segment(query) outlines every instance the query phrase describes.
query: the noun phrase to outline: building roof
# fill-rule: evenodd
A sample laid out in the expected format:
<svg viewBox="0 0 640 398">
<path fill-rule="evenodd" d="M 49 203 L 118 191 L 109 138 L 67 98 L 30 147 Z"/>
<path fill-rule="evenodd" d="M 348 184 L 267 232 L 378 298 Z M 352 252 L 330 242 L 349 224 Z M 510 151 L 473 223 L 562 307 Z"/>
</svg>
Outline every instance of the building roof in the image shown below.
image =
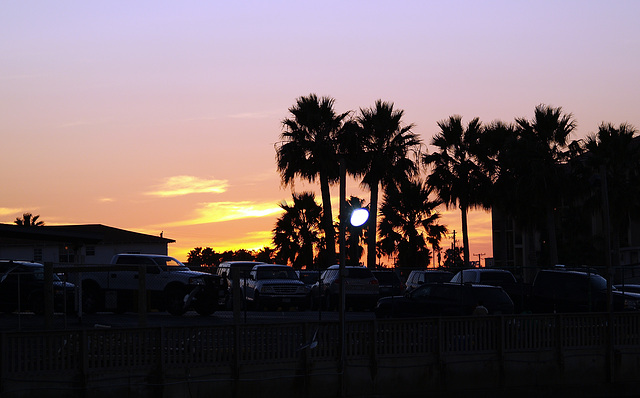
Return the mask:
<svg viewBox="0 0 640 398">
<path fill-rule="evenodd" d="M 126 243 L 161 243 L 166 244 L 175 242 L 175 240 L 165 238 L 161 236 L 150 235 L 107 226 L 99 224 L 73 225 L 39 226 L 21 226 L 9 224 L 0 224 L 0 244 L 5 244 L 22 242 L 27 241 L 44 241 L 83 244 L 94 244 L 99 243 L 103 244 Z"/>
</svg>

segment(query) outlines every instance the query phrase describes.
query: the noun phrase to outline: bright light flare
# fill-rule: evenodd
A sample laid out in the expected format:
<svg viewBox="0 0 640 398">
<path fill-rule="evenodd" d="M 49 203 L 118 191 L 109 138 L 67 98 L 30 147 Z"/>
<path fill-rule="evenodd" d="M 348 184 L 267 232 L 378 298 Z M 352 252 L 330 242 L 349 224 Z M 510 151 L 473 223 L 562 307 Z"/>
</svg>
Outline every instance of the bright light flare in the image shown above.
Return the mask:
<svg viewBox="0 0 640 398">
<path fill-rule="evenodd" d="M 367 222 L 369 215 L 368 209 L 360 208 L 355 210 L 354 210 L 351 215 L 350 221 L 351 225 L 357 227 L 361 226 Z"/>
</svg>

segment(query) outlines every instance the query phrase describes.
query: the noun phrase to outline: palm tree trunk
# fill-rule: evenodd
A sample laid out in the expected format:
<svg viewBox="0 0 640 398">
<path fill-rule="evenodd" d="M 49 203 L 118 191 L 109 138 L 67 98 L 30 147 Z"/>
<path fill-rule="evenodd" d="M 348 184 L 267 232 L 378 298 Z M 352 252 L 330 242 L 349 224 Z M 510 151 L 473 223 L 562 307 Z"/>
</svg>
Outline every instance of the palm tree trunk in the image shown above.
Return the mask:
<svg viewBox="0 0 640 398">
<path fill-rule="evenodd" d="M 323 211 L 323 227 L 325 234 L 326 242 L 327 262 L 326 267 L 336 263 L 336 253 L 335 230 L 333 224 L 331 201 L 329 182 L 327 176 L 323 172 L 320 176 Z"/>
<path fill-rule="evenodd" d="M 549 200 L 547 203 L 546 215 L 547 219 L 547 229 L 549 245 L 549 261 L 551 266 L 558 264 L 558 258 L 557 241 L 555 225 L 554 207 Z"/>
<path fill-rule="evenodd" d="M 461 203 L 460 207 L 462 215 L 462 223 L 463 245 L 463 252 L 464 268 L 470 268 L 470 255 L 469 248 L 468 225 L 468 218 L 467 220 L 468 206 L 465 204 Z"/>
<path fill-rule="evenodd" d="M 367 248 L 367 267 L 373 269 L 376 267 L 376 255 L 377 221 L 378 193 L 378 189 L 379 183 L 374 183 L 370 188 L 371 197 L 370 198 L 370 213 L 368 223 Z"/>
</svg>

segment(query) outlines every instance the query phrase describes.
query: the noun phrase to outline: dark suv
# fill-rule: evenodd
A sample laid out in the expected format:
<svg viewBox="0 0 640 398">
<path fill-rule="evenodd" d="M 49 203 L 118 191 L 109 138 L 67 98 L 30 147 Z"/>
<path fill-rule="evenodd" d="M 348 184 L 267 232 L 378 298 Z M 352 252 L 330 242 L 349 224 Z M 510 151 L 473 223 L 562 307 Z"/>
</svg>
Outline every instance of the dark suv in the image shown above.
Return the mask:
<svg viewBox="0 0 640 398">
<path fill-rule="evenodd" d="M 513 274 L 508 270 L 492 268 L 473 268 L 463 270 L 455 274 L 450 281 L 453 283 L 464 283 L 481 284 L 495 286 L 499 286 L 503 288 L 514 302 L 515 310 L 518 313 L 524 311 L 528 305 L 529 288 L 518 282 Z"/>
<path fill-rule="evenodd" d="M 44 268 L 43 264 L 21 261 L 12 261 L 0 261 L 0 310 L 4 312 L 29 311 L 39 314 L 44 313 Z M 61 281 L 57 275 L 53 273 L 54 310 L 58 312 L 72 311 L 74 304 L 74 285 L 70 283 Z"/>
<path fill-rule="evenodd" d="M 485 285 L 450 283 L 432 283 L 424 284 L 403 296 L 381 298 L 378 302 L 375 311 L 376 317 L 380 318 L 399 317 L 414 317 L 460 315 L 471 315 L 476 307 L 480 304 L 487 308 L 489 314 L 511 314 L 514 310 L 513 302 L 504 290 L 500 287 Z"/>
<path fill-rule="evenodd" d="M 533 281 L 531 300 L 531 310 L 536 313 L 569 312 L 601 312 L 607 310 L 607 280 L 599 274 L 590 272 L 557 268 L 540 270 Z M 640 309 L 640 294 L 617 290 L 613 287 L 612 292 L 613 309 L 616 311 Z"/>
<path fill-rule="evenodd" d="M 449 282 L 453 276 L 453 273 L 443 270 L 431 269 L 426 270 L 413 270 L 409 275 L 406 282 L 406 292 L 409 292 L 419 287 L 420 285 L 428 283 L 445 282 Z"/>
<path fill-rule="evenodd" d="M 375 277 L 378 281 L 379 285 L 379 297 L 393 296 L 402 295 L 405 290 L 405 286 L 398 274 L 395 270 L 374 270 L 372 272 Z"/>
<path fill-rule="evenodd" d="M 345 266 L 346 277 L 344 279 L 346 307 L 357 307 L 363 309 L 372 309 L 375 305 L 379 297 L 379 283 L 369 268 L 358 266 Z M 313 287 L 312 296 L 315 301 L 314 307 L 320 306 L 330 310 L 339 308 L 340 287 L 343 282 L 340 273 L 339 265 L 332 265 L 323 272 L 319 281 Z"/>
</svg>

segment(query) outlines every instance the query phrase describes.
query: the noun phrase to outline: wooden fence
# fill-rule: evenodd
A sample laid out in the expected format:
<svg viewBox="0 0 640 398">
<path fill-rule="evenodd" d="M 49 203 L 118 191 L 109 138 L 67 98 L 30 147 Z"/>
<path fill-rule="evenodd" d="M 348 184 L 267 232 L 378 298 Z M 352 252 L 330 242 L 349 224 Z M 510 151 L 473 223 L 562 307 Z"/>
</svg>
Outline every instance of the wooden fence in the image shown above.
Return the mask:
<svg viewBox="0 0 640 398">
<path fill-rule="evenodd" d="M 333 392 L 329 395 L 364 396 L 365 391 L 375 391 L 382 396 L 393 396 L 394 387 L 383 380 L 398 378 L 398 366 L 404 369 L 402 375 L 423 374 L 423 379 L 413 386 L 402 385 L 407 393 L 417 393 L 426 386 L 449 396 L 458 386 L 450 380 L 490 367 L 491 383 L 475 385 L 473 379 L 466 378 L 468 388 L 492 389 L 512 393 L 515 388 L 526 390 L 526 377 L 515 373 L 537 371 L 546 366 L 556 389 L 581 383 L 588 386 L 590 381 L 604 385 L 619 395 L 631 388 L 636 392 L 640 379 L 640 313 L 532 315 L 435 318 L 347 322 L 345 326 L 345 363 L 340 362 L 340 324 L 333 322 L 252 325 L 244 324 L 204 327 L 100 329 L 32 332 L 6 332 L 0 334 L 0 397 L 26 397 L 38 390 L 38 396 L 98 396 L 96 388 L 112 397 L 117 386 L 131 396 L 193 396 L 194 382 L 202 395 L 215 391 L 217 397 L 232 397 L 258 391 L 261 397 L 271 396 L 266 386 L 277 384 L 281 396 L 283 388 L 308 396 L 323 396 L 315 389 L 319 384 Z M 583 356 L 593 369 L 573 369 L 568 360 L 573 354 Z M 539 380 L 528 391 L 549 387 Z M 456 361 L 465 363 L 465 370 L 455 366 Z M 580 376 L 582 380 L 572 379 L 574 373 Z M 595 392 L 597 386 L 585 390 Z M 189 385 L 189 394 L 183 391 Z"/>
</svg>

